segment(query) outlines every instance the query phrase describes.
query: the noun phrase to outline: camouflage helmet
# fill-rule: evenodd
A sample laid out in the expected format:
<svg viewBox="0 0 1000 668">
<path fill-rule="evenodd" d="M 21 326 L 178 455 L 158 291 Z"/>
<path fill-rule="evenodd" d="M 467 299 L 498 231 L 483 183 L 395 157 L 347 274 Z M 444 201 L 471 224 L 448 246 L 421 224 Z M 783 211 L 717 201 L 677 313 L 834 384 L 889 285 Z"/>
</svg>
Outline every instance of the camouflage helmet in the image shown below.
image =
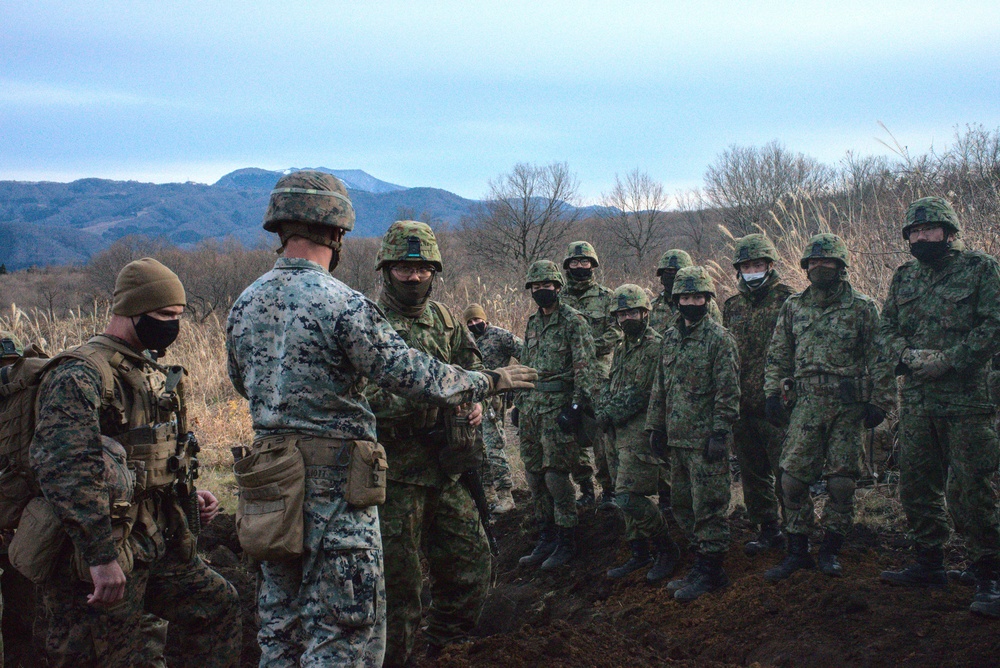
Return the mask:
<svg viewBox="0 0 1000 668">
<path fill-rule="evenodd" d="M 756 260 L 767 260 L 774 263 L 778 261 L 777 251 L 772 241 L 765 234 L 755 233 L 743 237 L 736 241 L 732 263 L 734 268 L 738 268 L 740 263 Z"/>
<path fill-rule="evenodd" d="M 672 291 L 672 297 L 676 298 L 681 295 L 686 294 L 695 294 L 706 293 L 714 297 L 716 293 L 714 283 L 706 268 L 701 266 L 690 266 L 679 270 L 674 281 Z"/>
<path fill-rule="evenodd" d="M 277 232 L 280 223 L 288 221 L 338 228 L 347 232 L 353 229 L 355 221 L 355 212 L 344 184 L 334 175 L 312 170 L 302 170 L 281 177 L 271 192 L 268 207 L 265 213 L 263 226 L 266 231 Z"/>
<path fill-rule="evenodd" d="M 552 260 L 537 260 L 529 268 L 525 280 L 525 288 L 529 290 L 533 283 L 552 282 L 561 287 L 564 285 L 564 280 L 558 267 Z"/>
<path fill-rule="evenodd" d="M 849 267 L 849 253 L 845 242 L 837 235 L 830 233 L 822 233 L 814 236 L 808 241 L 804 249 L 800 264 L 803 269 L 808 269 L 808 259 L 832 259 L 839 260 L 845 269 Z"/>
<path fill-rule="evenodd" d="M 595 249 L 589 242 L 583 241 L 574 241 L 569 244 L 566 257 L 563 262 L 563 269 L 568 269 L 569 263 L 572 259 L 578 259 L 587 258 L 591 260 L 594 268 L 599 267 L 599 260 Z"/>
<path fill-rule="evenodd" d="M 665 270 L 670 269 L 679 270 L 688 267 L 695 266 L 691 257 L 686 251 L 678 249 L 670 249 L 661 256 L 657 266 L 656 276 L 661 276 Z"/>
<path fill-rule="evenodd" d="M 637 308 L 642 308 L 648 311 L 651 310 L 651 304 L 647 294 L 640 286 L 633 284 L 624 284 L 615 289 L 612 296 L 612 301 L 610 309 L 611 314 L 621 311 Z"/>
<path fill-rule="evenodd" d="M 424 261 L 432 264 L 437 272 L 443 271 L 443 267 L 439 247 L 435 236 L 432 230 L 426 223 L 409 220 L 395 221 L 389 228 L 382 239 L 381 245 L 376 257 L 376 271 L 391 263 L 402 261 Z"/>
<path fill-rule="evenodd" d="M 913 226 L 925 224 L 939 224 L 952 234 L 961 234 L 961 227 L 957 215 L 948 201 L 940 197 L 932 196 L 918 199 L 912 202 L 909 206 L 906 213 L 906 223 L 902 230 L 903 240 L 908 240 L 909 231 Z"/>
<path fill-rule="evenodd" d="M 4 330 L 0 330 L 0 344 L 3 348 L 0 348 L 0 359 L 9 359 L 21 357 L 24 353 L 24 346 L 18 337 L 12 332 Z"/>
</svg>

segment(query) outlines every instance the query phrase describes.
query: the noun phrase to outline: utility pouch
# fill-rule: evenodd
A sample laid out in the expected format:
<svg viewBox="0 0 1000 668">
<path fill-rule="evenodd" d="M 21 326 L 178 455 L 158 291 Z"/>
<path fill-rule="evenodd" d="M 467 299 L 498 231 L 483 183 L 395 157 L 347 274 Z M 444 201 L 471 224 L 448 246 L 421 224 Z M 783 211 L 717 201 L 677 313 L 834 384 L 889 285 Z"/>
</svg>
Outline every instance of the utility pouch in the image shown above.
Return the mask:
<svg viewBox="0 0 1000 668">
<path fill-rule="evenodd" d="M 364 507 L 383 504 L 386 499 L 387 469 L 387 460 L 385 451 L 382 445 L 376 442 L 355 440 L 344 445 L 350 449 L 346 484 L 344 490 L 345 501 L 354 507 Z"/>
<path fill-rule="evenodd" d="M 797 394 L 794 378 L 783 378 L 781 381 L 781 395 L 782 403 L 786 411 L 791 412 L 797 401 Z"/>
<path fill-rule="evenodd" d="M 856 403 L 860 400 L 857 383 L 853 378 L 842 378 L 839 382 L 839 397 L 842 403 L 847 404 L 851 404 Z"/>
<path fill-rule="evenodd" d="M 478 470 L 482 463 L 484 455 L 484 448 L 481 441 L 478 437 L 478 428 L 471 425 L 467 417 L 457 415 L 453 412 L 446 412 L 443 418 L 445 442 L 438 455 L 438 460 L 443 472 L 447 475 L 456 475 L 472 469 Z"/>
<path fill-rule="evenodd" d="M 21 515 L 16 531 L 8 549 L 8 557 L 12 565 L 25 577 L 37 585 L 47 581 L 52 575 L 64 544 L 68 537 L 50 503 L 40 495 L 30 500 Z"/>
<path fill-rule="evenodd" d="M 301 556 L 303 552 L 304 526 L 305 466 L 294 437 L 265 438 L 254 444 L 252 453 L 234 464 L 234 472 L 239 491 L 236 518 L 237 537 L 243 549 L 251 558 L 262 561 L 277 561 L 291 559 Z"/>
</svg>

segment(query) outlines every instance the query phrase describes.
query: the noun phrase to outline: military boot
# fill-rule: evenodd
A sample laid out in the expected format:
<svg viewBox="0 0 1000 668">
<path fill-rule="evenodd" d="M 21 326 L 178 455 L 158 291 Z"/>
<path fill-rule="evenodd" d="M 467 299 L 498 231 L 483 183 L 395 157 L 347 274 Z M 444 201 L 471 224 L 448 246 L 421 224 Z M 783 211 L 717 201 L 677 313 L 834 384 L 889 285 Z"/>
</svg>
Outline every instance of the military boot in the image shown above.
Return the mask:
<svg viewBox="0 0 1000 668">
<path fill-rule="evenodd" d="M 922 587 L 947 587 L 948 579 L 943 566 L 943 549 L 938 547 L 930 548 L 917 548 L 914 562 L 902 570 L 894 571 L 883 571 L 880 575 L 880 580 L 896 585 Z"/>
<path fill-rule="evenodd" d="M 579 509 L 592 509 L 595 505 L 595 496 L 594 481 L 592 477 L 588 477 L 578 482 L 580 489 L 580 497 L 576 500 L 576 504 Z"/>
<path fill-rule="evenodd" d="M 962 570 L 955 569 L 947 571 L 947 576 L 949 581 L 961 585 L 971 587 L 976 585 L 976 576 L 971 567 Z"/>
<path fill-rule="evenodd" d="M 819 550 L 816 561 L 818 569 L 824 574 L 829 576 L 838 577 L 842 575 L 842 566 L 837 558 L 845 540 L 844 535 L 829 530 L 825 532 L 824 539 Z"/>
<path fill-rule="evenodd" d="M 730 580 L 722 567 L 724 553 L 699 555 L 700 567 L 696 567 L 692 572 L 697 571 L 697 576 L 691 578 L 686 586 L 675 591 L 674 598 L 680 602 L 690 602 L 704 594 L 712 592 L 730 585 Z"/>
<path fill-rule="evenodd" d="M 680 552 L 678 547 L 670 537 L 668 533 L 664 532 L 650 539 L 655 553 L 655 558 L 652 568 L 647 572 L 646 577 L 647 582 L 654 583 L 661 581 L 672 575 L 680 559 Z"/>
<path fill-rule="evenodd" d="M 993 618 L 1000 618 L 1000 598 L 999 598 L 989 602 L 979 601 L 974 601 L 970 606 L 970 611 L 975 614 L 986 616 Z"/>
<path fill-rule="evenodd" d="M 622 565 L 609 569 L 606 574 L 608 578 L 613 579 L 621 578 L 650 564 L 653 560 L 649 550 L 649 541 L 645 539 L 634 540 L 629 542 L 632 552 L 631 558 Z"/>
<path fill-rule="evenodd" d="M 506 488 L 497 490 L 497 502 L 495 506 L 492 510 L 493 513 L 498 515 L 507 513 L 513 511 L 516 507 L 510 488 Z"/>
<path fill-rule="evenodd" d="M 973 567 L 976 579 L 976 590 L 973 601 L 979 603 L 989 603 L 1000 598 L 1000 565 L 996 556 L 986 556 L 976 561 Z"/>
<path fill-rule="evenodd" d="M 798 570 L 814 568 L 815 564 L 809 552 L 809 536 L 805 534 L 797 534 L 789 533 L 787 554 L 784 560 L 764 573 L 764 578 L 772 582 L 776 582 L 786 579 Z"/>
<path fill-rule="evenodd" d="M 518 562 L 520 566 L 529 567 L 535 567 L 541 564 L 555 551 L 558 546 L 558 534 L 555 526 L 546 526 L 541 529 L 538 540 L 532 552 L 528 555 L 521 557 Z"/>
<path fill-rule="evenodd" d="M 777 522 L 771 521 L 760 524 L 760 531 L 757 537 L 744 545 L 744 553 L 748 556 L 755 556 L 769 550 L 785 548 L 785 537 Z"/>
<path fill-rule="evenodd" d="M 701 563 L 699 554 L 693 545 L 689 545 L 688 552 L 695 560 L 693 566 L 685 576 L 679 579 L 669 581 L 665 587 L 669 590 L 675 591 L 685 587 L 692 582 L 695 578 L 699 576 L 699 570 Z"/>
<path fill-rule="evenodd" d="M 615 500 L 615 495 L 613 492 L 603 491 L 602 492 L 598 505 L 598 510 L 605 511 L 614 511 L 617 507 Z"/>
<path fill-rule="evenodd" d="M 541 570 L 554 570 L 563 566 L 575 557 L 577 552 L 576 535 L 576 527 L 558 527 L 558 544 L 555 550 L 541 565 Z"/>
</svg>

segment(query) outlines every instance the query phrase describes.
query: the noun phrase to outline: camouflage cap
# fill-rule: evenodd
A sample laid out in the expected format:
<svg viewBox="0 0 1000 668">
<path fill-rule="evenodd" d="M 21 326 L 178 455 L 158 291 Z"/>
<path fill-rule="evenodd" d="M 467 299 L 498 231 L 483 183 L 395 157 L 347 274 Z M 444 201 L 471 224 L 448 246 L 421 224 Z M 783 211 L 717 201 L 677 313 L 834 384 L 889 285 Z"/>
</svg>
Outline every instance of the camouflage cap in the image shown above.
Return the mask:
<svg viewBox="0 0 1000 668">
<path fill-rule="evenodd" d="M 558 267 L 552 260 L 538 260 L 529 267 L 525 280 L 525 288 L 530 289 L 532 283 L 552 282 L 556 283 L 560 287 L 564 285 L 564 280 Z"/>
<path fill-rule="evenodd" d="M 740 263 L 763 259 L 772 262 L 778 262 L 777 251 L 770 239 L 763 234 L 755 233 L 743 237 L 737 240 L 734 248 L 734 252 L 732 264 L 737 269 Z"/>
<path fill-rule="evenodd" d="M 716 295 L 714 283 L 707 269 L 701 266 L 690 266 L 679 270 L 673 283 L 672 294 L 674 298 L 684 294 L 694 294 L 705 293 L 714 296 Z"/>
<path fill-rule="evenodd" d="M 845 242 L 837 235 L 830 233 L 822 233 L 814 236 L 807 242 L 800 261 L 800 265 L 803 269 L 807 269 L 808 259 L 834 259 L 842 262 L 844 268 L 849 268 L 849 253 Z"/>
<path fill-rule="evenodd" d="M 568 244 L 567 254 L 563 262 L 563 268 L 567 270 L 570 260 L 575 259 L 589 258 L 592 262 L 594 267 L 599 267 L 599 260 L 595 249 L 589 242 L 583 241 L 575 241 Z"/>
<path fill-rule="evenodd" d="M 391 263 L 405 261 L 423 261 L 432 264 L 437 271 L 444 271 L 438 243 L 433 231 L 426 223 L 409 220 L 401 220 L 393 223 L 383 237 L 376 259 L 376 271 Z"/>
<path fill-rule="evenodd" d="M 336 177 L 330 174 L 313 170 L 302 170 L 281 177 L 275 185 L 271 193 L 268 207 L 265 214 L 263 226 L 266 231 L 277 232 L 280 223 L 290 221 L 339 228 L 349 232 L 353 229 L 355 221 L 355 212 L 344 184 Z"/>
<path fill-rule="evenodd" d="M 640 286 L 633 284 L 624 284 L 616 288 L 612 296 L 610 311 L 613 314 L 617 312 L 637 308 L 642 308 L 647 310 L 651 310 L 651 304 L 648 296 L 645 291 Z"/>
<path fill-rule="evenodd" d="M 660 276 L 665 270 L 670 269 L 679 270 L 688 267 L 695 266 L 691 257 L 686 251 L 678 249 L 670 249 L 661 256 L 657 266 L 656 276 Z"/>
<path fill-rule="evenodd" d="M 14 358 L 23 356 L 24 350 L 24 346 L 18 337 L 12 332 L 5 330 L 0 330 L 0 354 L 0 358 L 5 359 Z"/>
<path fill-rule="evenodd" d="M 474 303 L 468 306 L 464 311 L 462 317 L 463 322 L 468 323 L 471 319 L 476 318 L 487 321 L 488 319 L 484 309 L 480 304 Z"/>
<path fill-rule="evenodd" d="M 909 231 L 913 226 L 927 224 L 939 224 L 954 234 L 960 234 L 962 230 L 956 213 L 948 201 L 940 197 L 931 196 L 915 200 L 909 206 L 906 213 L 906 223 L 902 230 L 903 240 L 908 240 Z"/>
</svg>

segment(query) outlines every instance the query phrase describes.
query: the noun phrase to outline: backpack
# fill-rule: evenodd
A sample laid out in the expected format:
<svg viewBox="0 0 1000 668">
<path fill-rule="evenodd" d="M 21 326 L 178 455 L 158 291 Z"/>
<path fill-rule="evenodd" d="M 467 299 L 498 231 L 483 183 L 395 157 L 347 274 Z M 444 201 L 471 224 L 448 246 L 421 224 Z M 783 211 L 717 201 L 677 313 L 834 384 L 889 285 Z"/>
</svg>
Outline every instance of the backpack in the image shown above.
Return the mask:
<svg viewBox="0 0 1000 668">
<path fill-rule="evenodd" d="M 69 359 L 82 360 L 100 373 L 102 387 L 102 404 L 112 403 L 114 396 L 114 381 L 113 372 L 107 359 L 93 351 L 93 347 L 77 346 L 50 358 L 35 344 L 25 349 L 24 355 L 13 364 L 0 368 L 0 531 L 15 530 L 24 509 L 30 500 L 41 493 L 30 465 L 29 450 L 34 433 L 37 393 L 44 375 L 48 370 Z"/>
</svg>

